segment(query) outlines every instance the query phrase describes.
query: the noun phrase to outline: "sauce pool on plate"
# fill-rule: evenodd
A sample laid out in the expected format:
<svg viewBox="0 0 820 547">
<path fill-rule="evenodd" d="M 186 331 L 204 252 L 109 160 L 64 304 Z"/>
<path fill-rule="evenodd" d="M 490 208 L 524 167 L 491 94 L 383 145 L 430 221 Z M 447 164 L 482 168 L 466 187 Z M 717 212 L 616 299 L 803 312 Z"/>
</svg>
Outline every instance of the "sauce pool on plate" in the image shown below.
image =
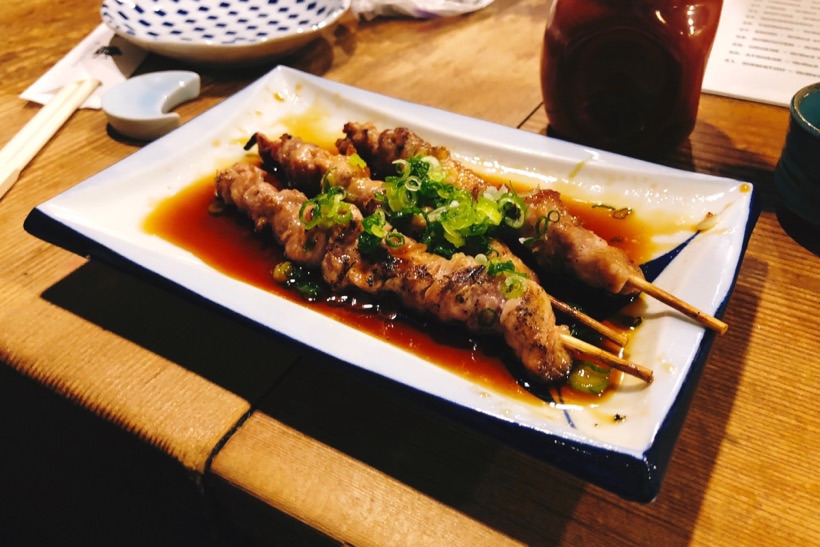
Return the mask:
<svg viewBox="0 0 820 547">
<path fill-rule="evenodd" d="M 549 391 L 529 390 L 525 380 L 518 380 L 515 366 L 508 367 L 511 358 L 502 341 L 493 338 L 473 336 L 456 327 L 390 313 L 364 311 L 377 305 L 341 305 L 333 298 L 309 302 L 295 292 L 274 281 L 272 273 L 277 264 L 284 260 L 281 249 L 268 232 L 257 233 L 249 220 L 229 209 L 221 214 L 213 214 L 212 209 L 215 200 L 214 177 L 205 177 L 159 203 L 145 221 L 144 229 L 147 233 L 158 236 L 190 252 L 221 273 L 291 301 L 305 305 L 316 311 L 403 349 L 493 391 L 521 400 L 539 402 L 536 396 L 563 403 L 588 404 L 600 401 L 600 397 L 577 392 L 566 386 L 551 387 Z M 623 248 L 632 256 L 644 254 L 647 245 L 639 223 L 631 221 L 625 210 L 613 216 L 613 207 L 566 201 L 568 208 L 603 237 Z M 613 383 L 619 383 L 622 374 L 613 370 Z"/>
</svg>

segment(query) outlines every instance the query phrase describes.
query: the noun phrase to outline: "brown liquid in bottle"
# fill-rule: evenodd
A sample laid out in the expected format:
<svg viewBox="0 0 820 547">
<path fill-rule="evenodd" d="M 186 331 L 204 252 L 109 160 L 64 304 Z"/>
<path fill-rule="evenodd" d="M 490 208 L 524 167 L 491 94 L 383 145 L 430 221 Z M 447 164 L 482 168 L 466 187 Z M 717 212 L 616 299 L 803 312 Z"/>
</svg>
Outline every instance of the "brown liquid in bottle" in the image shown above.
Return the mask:
<svg viewBox="0 0 820 547">
<path fill-rule="evenodd" d="M 675 147 L 687 138 L 695 124 L 705 66 L 714 39 L 723 0 L 701 0 L 697 2 L 679 2 L 667 0 L 554 0 L 544 39 L 542 59 L 542 88 L 551 133 L 562 138 L 596 147 L 634 155 L 650 155 Z"/>
</svg>

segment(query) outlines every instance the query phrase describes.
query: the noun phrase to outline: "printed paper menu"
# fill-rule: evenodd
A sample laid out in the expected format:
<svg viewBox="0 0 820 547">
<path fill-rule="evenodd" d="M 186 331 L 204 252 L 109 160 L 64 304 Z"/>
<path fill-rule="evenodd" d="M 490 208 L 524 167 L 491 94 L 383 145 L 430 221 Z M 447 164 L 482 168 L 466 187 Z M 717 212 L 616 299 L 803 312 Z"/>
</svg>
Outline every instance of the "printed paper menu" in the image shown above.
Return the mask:
<svg viewBox="0 0 820 547">
<path fill-rule="evenodd" d="M 703 85 L 703 92 L 786 106 L 797 91 L 807 85 L 820 81 L 820 0 L 724 0 L 720 23 L 705 74 Z"/>
</svg>

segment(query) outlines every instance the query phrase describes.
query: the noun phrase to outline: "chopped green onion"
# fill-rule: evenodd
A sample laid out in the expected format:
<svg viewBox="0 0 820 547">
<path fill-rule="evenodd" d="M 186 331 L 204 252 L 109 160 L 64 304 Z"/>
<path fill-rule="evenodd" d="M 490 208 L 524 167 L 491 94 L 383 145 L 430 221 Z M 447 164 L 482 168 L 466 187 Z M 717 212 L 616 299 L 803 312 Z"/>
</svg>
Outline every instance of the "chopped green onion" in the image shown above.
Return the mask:
<svg viewBox="0 0 820 547">
<path fill-rule="evenodd" d="M 366 255 L 370 254 L 378 248 L 379 244 L 382 240 L 382 238 L 368 232 L 363 231 L 358 235 L 357 242 L 358 248 L 362 253 Z"/>
<path fill-rule="evenodd" d="M 492 200 L 487 197 L 482 195 L 476 200 L 475 207 L 476 213 L 480 220 L 487 222 L 494 225 L 499 225 L 504 218 L 502 210 L 499 207 L 499 203 Z"/>
<path fill-rule="evenodd" d="M 394 248 L 398 248 L 403 246 L 405 242 L 405 236 L 399 232 L 393 231 L 386 235 L 384 239 L 385 243 L 390 247 Z"/>
<path fill-rule="evenodd" d="M 516 273 L 514 263 L 510 260 L 506 261 L 490 260 L 488 263 L 488 273 L 491 275 L 498 275 L 502 273 Z"/>
<path fill-rule="evenodd" d="M 296 290 L 305 298 L 311 301 L 316 300 L 319 296 L 321 291 L 319 285 L 312 281 L 303 281 L 295 285 Z"/>
<path fill-rule="evenodd" d="M 485 256 L 486 265 L 488 274 L 493 276 L 502 275 L 505 277 L 502 287 L 502 291 L 505 296 L 509 298 L 515 298 L 521 296 L 526 290 L 525 279 L 528 277 L 524 274 L 516 271 L 514 263 L 510 260 L 504 261 L 497 259 L 491 259 L 487 260 Z"/>
<path fill-rule="evenodd" d="M 411 167 L 408 161 L 403 159 L 398 159 L 393 162 L 394 165 L 397 165 L 397 169 L 399 177 L 403 178 L 408 176 L 411 171 Z"/>
<path fill-rule="evenodd" d="M 587 163 L 590 159 L 588 158 L 576 164 L 575 166 L 569 174 L 568 176 L 568 180 L 573 180 L 574 178 Z"/>
<path fill-rule="evenodd" d="M 418 177 L 414 176 L 410 176 L 405 179 L 404 184 L 405 188 L 409 191 L 414 192 L 420 190 L 422 186 L 422 181 Z"/>
<path fill-rule="evenodd" d="M 556 210 L 550 210 L 547 215 L 539 218 L 536 225 L 536 232 L 538 238 L 543 237 L 547 232 L 550 223 L 554 223 L 559 221 L 561 217 L 560 213 Z"/>
<path fill-rule="evenodd" d="M 312 201 L 308 200 L 301 204 L 299 215 L 299 220 L 307 229 L 311 229 L 317 225 L 319 221 L 319 215 L 315 213 L 316 205 Z"/>
<path fill-rule="evenodd" d="M 288 261 L 284 261 L 277 264 L 273 271 L 273 277 L 276 282 L 281 283 L 285 283 L 290 276 L 293 269 L 293 264 Z"/>
<path fill-rule="evenodd" d="M 367 166 L 366 162 L 361 157 L 358 153 L 354 153 L 348 157 L 348 163 L 351 167 L 366 168 Z"/>
<path fill-rule="evenodd" d="M 323 192 L 327 192 L 332 188 L 337 186 L 336 183 L 334 174 L 335 172 L 335 168 L 331 169 L 323 175 L 321 182 L 321 187 Z"/>
<path fill-rule="evenodd" d="M 413 226 L 420 232 L 418 239 L 427 246 L 429 251 L 448 257 L 460 250 L 472 254 L 486 251 L 489 247 L 489 240 L 501 225 L 516 227 L 523 225 L 526 215 L 526 205 L 516 193 L 506 189 L 489 189 L 475 200 L 471 193 L 445 182 L 448 174 L 436 156 L 418 156 L 394 161 L 396 175 L 384 177 L 383 195 L 377 195 L 376 199 L 384 206 L 388 221 L 401 229 Z"/>
<path fill-rule="evenodd" d="M 341 201 L 341 197 L 339 200 L 335 201 L 328 212 L 328 218 L 332 220 L 334 223 L 343 225 L 349 223 L 352 219 L 352 210 L 349 203 Z"/>
<path fill-rule="evenodd" d="M 466 244 L 466 240 L 460 232 L 450 224 L 441 223 L 444 231 L 444 238 L 456 248 L 462 247 Z"/>
<path fill-rule="evenodd" d="M 383 209 L 379 208 L 372 214 L 362 220 L 363 230 L 381 238 L 386 235 L 385 229 L 386 219 Z"/>
<path fill-rule="evenodd" d="M 546 235 L 550 224 L 553 223 L 557 223 L 561 218 L 561 214 L 556 210 L 550 210 L 547 214 L 538 218 L 535 225 L 535 235 L 523 241 L 524 245 L 532 245 Z"/>
<path fill-rule="evenodd" d="M 402 247 L 405 243 L 405 236 L 397 231 L 393 231 L 387 232 L 387 228 L 386 217 L 383 209 L 379 208 L 371 215 L 363 219 L 362 224 L 362 231 L 358 237 L 358 247 L 361 252 L 365 254 L 372 253 L 379 245 L 383 240 L 388 247 L 395 248 Z"/>
<path fill-rule="evenodd" d="M 526 216 L 526 206 L 522 199 L 515 192 L 507 192 L 500 197 L 498 201 L 499 206 L 503 214 L 504 223 L 515 229 L 520 228 L 524 224 Z"/>
<path fill-rule="evenodd" d="M 284 261 L 277 264 L 272 273 L 273 280 L 283 285 L 287 288 L 296 292 L 304 298 L 310 301 L 316 301 L 321 295 L 321 289 L 319 283 L 311 278 L 310 271 L 301 266 L 288 261 Z"/>
<path fill-rule="evenodd" d="M 503 288 L 504 295 L 509 298 L 516 298 L 523 295 L 526 289 L 523 276 L 517 275 L 510 275 L 505 278 Z"/>
<path fill-rule="evenodd" d="M 430 155 L 428 155 L 421 158 L 422 161 L 428 164 L 427 173 L 430 180 L 439 183 L 443 183 L 446 178 L 446 172 L 437 158 Z"/>
<path fill-rule="evenodd" d="M 592 208 L 604 208 L 610 210 L 610 217 L 621 220 L 627 217 L 633 213 L 632 209 L 628 207 L 617 208 L 611 205 L 602 203 L 597 203 L 592 205 Z"/>
<path fill-rule="evenodd" d="M 602 367 L 588 361 L 579 361 L 573 368 L 569 377 L 569 385 L 578 391 L 595 395 L 601 395 L 609 385 L 610 371 L 608 368 Z"/>
<path fill-rule="evenodd" d="M 384 186 L 387 203 L 389 209 L 394 212 L 412 212 L 415 208 L 417 200 L 416 192 L 411 191 L 403 184 L 398 184 L 385 182 Z"/>
<path fill-rule="evenodd" d="M 299 220 L 308 230 L 318 226 L 323 229 L 327 229 L 336 224 L 344 225 L 352 221 L 352 212 L 351 205 L 344 201 L 346 193 L 342 187 L 332 187 L 302 204 L 299 213 Z"/>
</svg>

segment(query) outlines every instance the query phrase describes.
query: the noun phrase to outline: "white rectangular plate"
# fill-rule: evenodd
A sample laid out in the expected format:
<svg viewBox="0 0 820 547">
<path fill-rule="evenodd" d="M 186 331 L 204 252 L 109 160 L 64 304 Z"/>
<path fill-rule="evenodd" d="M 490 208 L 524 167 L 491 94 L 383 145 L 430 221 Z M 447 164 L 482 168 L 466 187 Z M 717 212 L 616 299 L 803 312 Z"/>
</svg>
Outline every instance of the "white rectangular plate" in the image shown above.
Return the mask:
<svg viewBox="0 0 820 547">
<path fill-rule="evenodd" d="M 172 286 L 342 360 L 462 407 L 472 422 L 550 462 L 629 499 L 647 501 L 654 498 L 714 334 L 647 298 L 644 324 L 636 332 L 628 348 L 630 359 L 654 369 L 655 381 L 649 386 L 630 381 L 600 404 L 584 407 L 510 398 L 307 308 L 226 276 L 185 250 L 144 231 L 142 225 L 157 203 L 243 155 L 242 145 L 256 130 L 271 135 L 309 129 L 314 135 L 337 136 L 346 121 L 371 121 L 381 128 L 408 126 L 432 143 L 447 146 L 461 159 L 480 170 L 555 188 L 571 196 L 628 207 L 667 226 L 657 242 L 664 266 L 654 283 L 707 312 L 720 316 L 733 287 L 743 252 L 757 214 L 751 184 L 675 170 L 377 95 L 280 66 L 243 91 L 133 155 L 35 208 L 26 220 L 26 229 L 36 236 L 78 253 L 171 282 Z M 707 223 L 694 228 L 710 214 L 716 215 Z"/>
</svg>

